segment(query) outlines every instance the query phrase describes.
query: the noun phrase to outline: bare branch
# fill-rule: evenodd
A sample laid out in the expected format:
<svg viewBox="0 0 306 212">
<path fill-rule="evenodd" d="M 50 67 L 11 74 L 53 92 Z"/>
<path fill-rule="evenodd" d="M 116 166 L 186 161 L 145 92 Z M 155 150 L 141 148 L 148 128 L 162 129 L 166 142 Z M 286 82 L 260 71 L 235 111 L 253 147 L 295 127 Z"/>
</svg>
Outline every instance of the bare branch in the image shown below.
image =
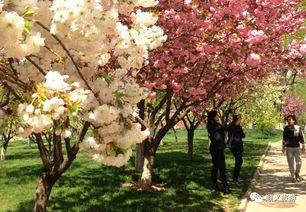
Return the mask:
<svg viewBox="0 0 306 212">
<path fill-rule="evenodd" d="M 44 146 L 42 137 L 40 133 L 36 133 L 34 134 L 37 142 L 38 147 L 40 154 L 44 167 L 47 171 L 50 171 L 51 169 L 51 165 L 46 153 L 45 149 L 44 151 Z"/>
<path fill-rule="evenodd" d="M 161 101 L 159 103 L 154 109 L 151 115 L 153 120 L 154 120 L 157 113 L 163 106 L 166 102 L 167 100 L 167 95 L 165 95 Z"/>
<path fill-rule="evenodd" d="M 71 150 L 70 139 L 69 137 L 65 138 L 64 138 L 66 150 L 68 157 L 69 158 L 70 158 L 72 154 Z M 68 129 L 70 125 L 70 121 L 69 117 L 67 117 L 64 124 L 65 129 Z"/>
<path fill-rule="evenodd" d="M 27 90 L 31 90 L 31 87 L 19 79 L 13 74 L 9 73 L 9 71 L 6 71 L 4 67 L 3 69 L 0 69 L 0 71 L 5 75 L 3 75 L 6 79 L 8 81 L 19 86 L 21 88 Z"/>
<path fill-rule="evenodd" d="M 136 121 L 146 128 L 149 128 L 148 124 L 145 122 L 146 121 L 142 119 L 138 116 L 136 116 L 135 119 Z"/>
<path fill-rule="evenodd" d="M 46 74 L 42 68 L 38 65 L 28 56 L 24 57 L 35 67 L 36 67 L 39 72 L 43 75 L 45 76 Z"/>
<path fill-rule="evenodd" d="M 72 150 L 73 152 L 71 153 L 76 154 L 79 149 L 79 145 L 82 141 L 83 143 L 83 140 L 91 124 L 89 124 L 91 123 L 87 121 L 84 123 L 78 138 L 75 144 L 73 145 Z"/>
<path fill-rule="evenodd" d="M 55 133 L 56 128 L 57 127 L 54 127 L 53 138 L 53 150 L 54 148 L 53 155 L 55 165 L 55 169 L 57 170 L 62 162 L 63 160 L 62 148 L 61 141 L 61 137 L 60 135 L 56 135 L 56 131 Z M 56 126 L 56 124 L 54 125 Z"/>
</svg>

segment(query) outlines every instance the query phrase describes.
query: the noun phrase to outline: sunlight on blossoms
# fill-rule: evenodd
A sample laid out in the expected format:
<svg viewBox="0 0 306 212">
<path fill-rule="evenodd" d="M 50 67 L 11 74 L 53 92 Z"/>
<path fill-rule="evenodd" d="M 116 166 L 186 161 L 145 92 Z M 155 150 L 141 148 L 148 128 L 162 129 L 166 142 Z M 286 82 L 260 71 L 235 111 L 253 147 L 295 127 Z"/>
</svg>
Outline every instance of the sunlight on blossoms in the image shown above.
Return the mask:
<svg viewBox="0 0 306 212">
<path fill-rule="evenodd" d="M 100 133 L 100 135 L 104 135 L 102 140 L 96 140 L 97 138 L 92 137 L 88 137 L 82 145 L 83 149 L 87 149 L 93 160 L 101 162 L 105 164 L 119 167 L 127 163 L 132 153 L 131 146 L 136 143 L 140 143 L 149 136 L 149 130 L 141 131 L 141 127 L 140 124 L 133 124 L 129 130 L 120 131 L 123 127 L 114 122 L 111 124 Z"/>
<path fill-rule="evenodd" d="M 19 129 L 20 136 L 27 137 L 32 132 L 36 133 L 40 133 L 45 130 L 49 130 L 54 125 L 54 121 L 63 120 L 74 112 L 79 112 L 78 105 L 85 101 L 89 92 L 86 90 L 69 85 L 62 80 L 64 76 L 61 75 L 57 72 L 50 71 L 45 77 L 46 78 L 46 82 L 42 84 L 38 85 L 36 93 L 33 94 L 31 104 L 25 103 L 19 104 L 18 109 L 18 116 L 20 117 L 21 125 L 22 125 Z M 74 93 L 79 93 L 77 98 L 70 94 Z M 52 82 L 58 87 L 52 86 L 50 89 L 50 83 Z M 73 120 L 72 116 L 70 120 Z M 54 80 L 57 79 L 58 81 Z"/>
<path fill-rule="evenodd" d="M 137 6 L 148 7 L 153 7 L 157 5 L 158 3 L 158 1 L 154 0 L 136 0 L 137 2 L 136 6 L 137 4 Z"/>
<path fill-rule="evenodd" d="M 158 17 L 153 14 L 149 12 L 142 12 L 141 10 L 137 10 L 136 13 L 132 13 L 131 16 L 132 20 L 135 25 L 140 25 L 142 24 L 146 26 L 150 26 L 155 24 L 157 22 L 158 18 Z"/>
<path fill-rule="evenodd" d="M 63 89 L 69 86 L 65 81 L 64 83 L 64 76 L 63 76 L 57 72 L 51 71 L 50 72 L 49 71 L 45 77 L 46 79 L 46 83 L 45 81 L 44 85 L 46 88 L 54 90 Z"/>
<path fill-rule="evenodd" d="M 135 122 L 135 118 L 132 114 L 138 114 L 137 103 L 148 96 L 148 90 L 137 83 L 135 78 L 140 68 L 148 63 L 149 51 L 161 46 L 167 38 L 162 29 L 155 25 L 158 19 L 156 15 L 148 10 L 142 12 L 142 9 L 157 6 L 158 0 L 133 0 L 129 1 L 113 0 L 65 0 L 44 1 L 32 0 L 0 0 L 0 23 L 1 35 L 0 46 L 4 56 L 0 59 L 14 58 L 10 62 L 8 70 L 18 77 L 12 81 L 8 79 L 8 84 L 19 92 L 24 94 L 25 98 L 15 109 L 20 121 L 20 125 L 17 130 L 20 136 L 28 136 L 32 133 L 54 132 L 58 136 L 67 138 L 75 134 L 84 123 L 90 123 L 90 129 L 93 133 L 93 137 L 86 139 L 83 145 L 92 159 L 109 165 L 120 166 L 127 162 L 131 155 L 131 145 L 142 142 L 149 134 L 147 130 L 141 130 L 141 126 Z"/>
</svg>

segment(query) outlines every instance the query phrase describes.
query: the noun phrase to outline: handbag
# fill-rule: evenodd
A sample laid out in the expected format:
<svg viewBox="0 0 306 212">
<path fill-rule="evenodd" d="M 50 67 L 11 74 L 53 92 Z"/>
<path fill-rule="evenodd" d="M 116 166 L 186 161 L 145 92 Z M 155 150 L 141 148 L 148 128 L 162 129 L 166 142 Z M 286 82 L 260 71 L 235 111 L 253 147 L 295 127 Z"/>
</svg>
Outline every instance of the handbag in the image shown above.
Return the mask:
<svg viewBox="0 0 306 212">
<path fill-rule="evenodd" d="M 228 139 L 227 144 L 227 148 L 232 148 L 232 143 L 234 139 L 234 136 L 232 132 L 230 139 Z"/>
</svg>

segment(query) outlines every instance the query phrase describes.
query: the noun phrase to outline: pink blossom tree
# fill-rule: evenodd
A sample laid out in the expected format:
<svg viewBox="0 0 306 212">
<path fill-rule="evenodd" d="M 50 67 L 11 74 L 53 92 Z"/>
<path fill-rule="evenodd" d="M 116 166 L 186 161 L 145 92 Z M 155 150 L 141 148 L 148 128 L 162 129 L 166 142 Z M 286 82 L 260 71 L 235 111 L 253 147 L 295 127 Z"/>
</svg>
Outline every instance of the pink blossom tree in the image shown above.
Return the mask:
<svg viewBox="0 0 306 212">
<path fill-rule="evenodd" d="M 289 115 L 294 115 L 298 117 L 302 115 L 302 114 L 306 112 L 306 106 L 303 102 L 299 97 L 289 96 L 291 95 L 286 95 L 284 98 L 284 102 L 282 106 L 281 107 L 281 112 L 284 117 L 285 117 Z"/>
<path fill-rule="evenodd" d="M 166 134 L 192 107 L 202 104 L 208 104 L 209 99 L 213 98 L 217 100 L 235 95 L 239 91 L 231 89 L 233 84 L 246 84 L 264 79 L 268 75 L 289 67 L 299 72 L 300 68 L 306 65 L 302 57 L 305 53 L 299 49 L 295 54 L 291 53 L 296 47 L 283 48 L 283 34 L 291 35 L 297 30 L 303 27 L 305 16 L 305 11 L 298 9 L 297 4 L 302 1 L 288 1 L 278 0 L 273 1 L 247 0 L 243 1 L 223 0 L 206 1 L 186 0 L 161 0 L 156 10 L 160 17 L 157 24 L 163 28 L 169 38 L 162 47 L 155 50 L 150 54 L 151 62 L 139 73 L 139 82 L 144 84 L 150 91 L 149 98 L 141 104 L 139 121 L 146 127 L 150 129 L 150 136 L 143 144 L 137 146 L 143 149 L 143 158 L 136 166 L 141 167 L 143 161 L 143 173 L 140 181 L 144 188 L 151 185 L 152 173 L 155 155 L 161 140 Z M 302 46 L 304 41 L 300 41 L 298 45 Z M 171 112 L 174 107 L 176 112 Z"/>
</svg>

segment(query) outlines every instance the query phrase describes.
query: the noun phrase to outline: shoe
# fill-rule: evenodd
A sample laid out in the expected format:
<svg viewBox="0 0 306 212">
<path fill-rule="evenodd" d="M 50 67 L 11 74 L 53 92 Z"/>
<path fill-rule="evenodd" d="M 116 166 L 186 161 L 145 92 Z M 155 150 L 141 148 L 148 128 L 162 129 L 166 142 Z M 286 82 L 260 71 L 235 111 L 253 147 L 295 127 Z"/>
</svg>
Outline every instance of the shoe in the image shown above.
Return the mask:
<svg viewBox="0 0 306 212">
<path fill-rule="evenodd" d="M 218 191 L 220 191 L 220 189 L 217 183 L 216 183 L 212 185 L 211 189 Z"/>
<path fill-rule="evenodd" d="M 225 185 L 222 192 L 224 193 L 222 194 L 229 194 L 230 193 L 229 186 L 227 185 Z"/>
<path fill-rule="evenodd" d="M 292 183 L 296 183 L 296 179 L 294 178 L 292 178 Z"/>
<path fill-rule="evenodd" d="M 238 176 L 238 180 L 237 181 L 241 183 L 244 181 L 244 180 L 239 177 Z"/>
<path fill-rule="evenodd" d="M 237 181 L 239 180 L 236 180 L 232 181 L 232 184 L 239 186 L 241 186 L 241 182 Z"/>
<path fill-rule="evenodd" d="M 295 175 L 296 181 L 300 182 L 301 181 L 305 179 L 300 176 L 301 175 L 296 174 Z"/>
</svg>

